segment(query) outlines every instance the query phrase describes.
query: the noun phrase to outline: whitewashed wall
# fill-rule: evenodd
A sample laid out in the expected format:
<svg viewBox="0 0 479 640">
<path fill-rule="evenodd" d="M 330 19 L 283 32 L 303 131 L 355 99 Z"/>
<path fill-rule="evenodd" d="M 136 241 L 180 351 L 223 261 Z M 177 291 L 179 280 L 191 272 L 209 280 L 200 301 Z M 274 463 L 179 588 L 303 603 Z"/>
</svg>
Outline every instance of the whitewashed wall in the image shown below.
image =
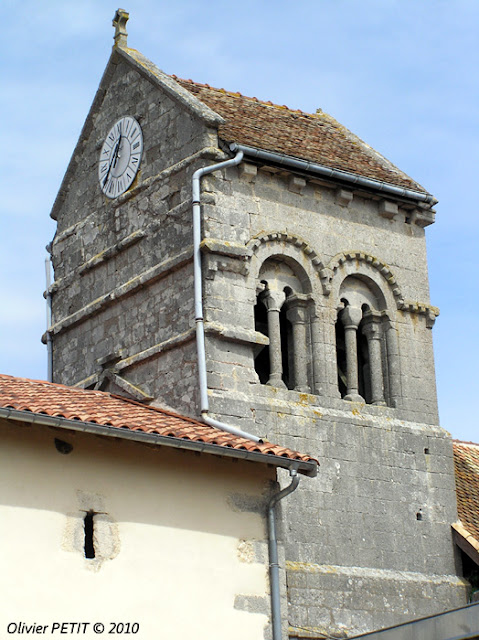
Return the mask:
<svg viewBox="0 0 479 640">
<path fill-rule="evenodd" d="M 20 634 L 8 623 L 48 625 L 43 637 L 71 637 L 51 628 L 54 622 L 91 622 L 82 638 L 99 638 L 92 630 L 93 622 L 102 622 L 108 635 L 112 622 L 139 623 L 137 638 L 203 638 L 223 640 L 263 638 L 268 619 L 269 605 L 265 524 L 261 509 L 275 472 L 266 466 L 104 438 L 0 421 L 0 516 L 2 557 L 1 591 L 6 599 L 0 613 L 0 636 L 16 638 Z M 88 510 L 94 510 L 95 559 L 85 559 L 83 518 Z M 73 451 L 66 455 L 58 452 L 53 441 L 55 437 L 73 444 Z"/>
</svg>

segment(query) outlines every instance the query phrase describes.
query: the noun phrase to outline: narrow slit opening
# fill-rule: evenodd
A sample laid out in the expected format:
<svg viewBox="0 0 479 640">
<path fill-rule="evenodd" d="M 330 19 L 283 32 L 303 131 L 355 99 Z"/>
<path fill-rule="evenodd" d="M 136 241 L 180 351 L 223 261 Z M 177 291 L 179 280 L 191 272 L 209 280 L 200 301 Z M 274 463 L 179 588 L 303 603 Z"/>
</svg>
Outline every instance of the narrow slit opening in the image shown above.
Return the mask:
<svg viewBox="0 0 479 640">
<path fill-rule="evenodd" d="M 84 548 L 85 558 L 90 559 L 95 558 L 94 537 L 94 517 L 95 513 L 93 511 L 89 511 L 85 516 L 84 521 Z"/>
</svg>

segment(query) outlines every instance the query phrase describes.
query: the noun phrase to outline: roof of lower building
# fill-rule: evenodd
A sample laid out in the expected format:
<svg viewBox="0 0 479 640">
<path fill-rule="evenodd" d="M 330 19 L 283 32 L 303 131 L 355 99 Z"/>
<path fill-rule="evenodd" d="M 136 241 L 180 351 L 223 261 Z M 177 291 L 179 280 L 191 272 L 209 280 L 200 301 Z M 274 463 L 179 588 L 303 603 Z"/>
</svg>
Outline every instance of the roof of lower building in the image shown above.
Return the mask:
<svg viewBox="0 0 479 640">
<path fill-rule="evenodd" d="M 426 193 L 426 190 L 371 147 L 328 114 L 322 111 L 312 114 L 246 96 L 236 92 L 232 92 L 176 77 L 171 77 L 182 87 L 186 89 L 223 118 L 225 122 L 219 126 L 219 135 L 224 140 L 302 159 L 331 168 L 337 169 L 405 188 Z"/>
<path fill-rule="evenodd" d="M 470 443 L 458 441 L 454 441 L 453 444 L 455 471 L 458 515 L 462 525 L 475 539 L 479 544 L 479 444 Z"/>
<path fill-rule="evenodd" d="M 104 434 L 146 441 L 145 436 L 150 436 L 149 442 L 156 442 L 161 445 L 201 450 L 209 453 L 250 459 L 284 467 L 291 467 L 292 463 L 297 463 L 299 471 L 308 475 L 315 475 L 318 462 L 311 457 L 288 448 L 267 442 L 257 443 L 243 437 L 236 436 L 196 420 L 158 407 L 144 405 L 133 400 L 104 391 L 86 390 L 48 382 L 15 377 L 0 374 L 0 417 L 66 428 L 88 431 L 87 425 L 96 425 Z"/>
</svg>

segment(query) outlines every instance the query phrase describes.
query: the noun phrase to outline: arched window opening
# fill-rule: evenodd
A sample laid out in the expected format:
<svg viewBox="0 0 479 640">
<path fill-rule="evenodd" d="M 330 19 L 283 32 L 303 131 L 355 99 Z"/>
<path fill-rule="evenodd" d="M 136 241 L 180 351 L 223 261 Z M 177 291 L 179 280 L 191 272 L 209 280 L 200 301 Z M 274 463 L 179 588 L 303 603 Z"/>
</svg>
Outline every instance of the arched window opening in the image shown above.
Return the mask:
<svg viewBox="0 0 479 640">
<path fill-rule="evenodd" d="M 255 355 L 254 364 L 260 383 L 281 388 L 293 389 L 304 392 L 309 391 L 308 371 L 311 361 L 309 354 L 310 349 L 309 306 L 310 297 L 303 293 L 304 274 L 299 278 L 293 265 L 275 257 L 265 261 L 260 272 L 260 285 L 254 312 L 255 330 L 269 337 L 269 346 L 261 348 Z M 301 267 L 297 265 L 298 272 Z"/>
<path fill-rule="evenodd" d="M 343 283 L 340 290 L 348 296 L 340 298 L 344 307 L 339 311 L 336 326 L 336 344 L 338 379 L 338 387 L 341 397 L 347 400 L 379 405 L 385 405 L 385 390 L 383 369 L 385 365 L 384 349 L 383 318 L 381 310 L 382 301 L 379 295 L 370 289 L 365 281 L 358 277 L 348 276 Z"/>
</svg>

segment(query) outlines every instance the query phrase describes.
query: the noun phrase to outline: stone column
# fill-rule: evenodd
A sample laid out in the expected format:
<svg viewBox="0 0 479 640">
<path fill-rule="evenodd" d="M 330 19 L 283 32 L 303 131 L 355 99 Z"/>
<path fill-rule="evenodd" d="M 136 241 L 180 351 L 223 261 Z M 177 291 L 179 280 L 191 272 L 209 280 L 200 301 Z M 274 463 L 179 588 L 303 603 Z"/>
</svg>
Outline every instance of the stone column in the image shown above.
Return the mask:
<svg viewBox="0 0 479 640">
<path fill-rule="evenodd" d="M 386 339 L 386 344 L 388 367 L 389 386 L 390 402 L 391 406 L 396 407 L 401 406 L 402 394 L 401 384 L 400 365 L 397 331 L 393 323 L 387 317 L 383 319 Z"/>
<path fill-rule="evenodd" d="M 312 357 L 313 355 L 313 375 L 314 379 L 313 388 L 313 393 L 319 396 L 326 397 L 340 398 L 340 394 L 337 383 L 337 365 L 335 325 L 337 317 L 337 312 L 336 308 L 322 307 L 311 309 Z"/>
<path fill-rule="evenodd" d="M 362 318 L 362 309 L 348 305 L 341 313 L 340 318 L 344 326 L 345 332 L 345 337 L 347 372 L 347 393 L 344 399 L 349 401 L 360 402 L 364 402 L 364 399 L 359 395 L 358 370 L 357 339 L 357 330 Z"/>
<path fill-rule="evenodd" d="M 308 384 L 307 367 L 308 362 L 307 353 L 307 347 L 306 324 L 308 313 L 308 308 L 309 302 L 307 298 L 296 295 L 288 296 L 286 301 L 287 307 L 286 317 L 292 323 L 293 337 L 293 359 L 294 389 L 301 392 L 310 393 L 310 388 Z"/>
<path fill-rule="evenodd" d="M 270 373 L 270 377 L 267 383 L 268 385 L 281 388 L 287 388 L 282 379 L 283 370 L 282 363 L 281 341 L 280 322 L 280 310 L 286 294 L 279 292 L 274 292 L 266 290 L 261 298 L 267 310 L 269 345 Z"/>
<path fill-rule="evenodd" d="M 364 318 L 362 332 L 366 336 L 368 344 L 370 376 L 371 384 L 371 403 L 375 405 L 380 405 L 385 406 L 384 395 L 384 387 L 381 346 L 382 330 L 382 320 L 380 314 L 369 311 Z"/>
</svg>

